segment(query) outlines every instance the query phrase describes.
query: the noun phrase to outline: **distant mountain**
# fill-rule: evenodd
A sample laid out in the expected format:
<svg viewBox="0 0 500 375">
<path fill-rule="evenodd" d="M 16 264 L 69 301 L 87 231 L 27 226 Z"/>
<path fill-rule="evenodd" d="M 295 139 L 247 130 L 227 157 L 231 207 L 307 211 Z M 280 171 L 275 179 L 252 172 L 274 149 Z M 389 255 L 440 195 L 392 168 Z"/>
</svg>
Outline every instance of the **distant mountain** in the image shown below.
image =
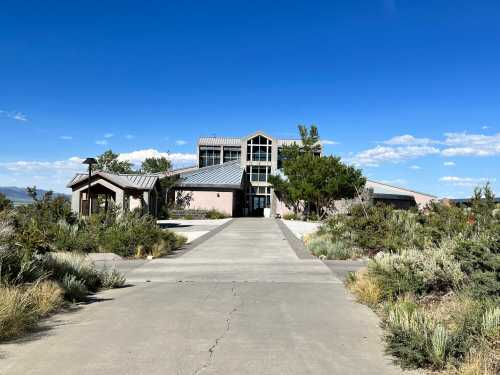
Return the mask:
<svg viewBox="0 0 500 375">
<path fill-rule="evenodd" d="M 31 197 L 27 193 L 25 188 L 15 187 L 10 186 L 6 187 L 0 187 L 0 193 L 3 193 L 7 198 L 15 203 L 31 203 L 32 201 Z M 42 197 L 48 190 L 37 189 L 38 197 Z M 54 195 L 59 196 L 64 196 L 68 198 L 71 196 L 59 193 L 54 193 Z"/>
</svg>

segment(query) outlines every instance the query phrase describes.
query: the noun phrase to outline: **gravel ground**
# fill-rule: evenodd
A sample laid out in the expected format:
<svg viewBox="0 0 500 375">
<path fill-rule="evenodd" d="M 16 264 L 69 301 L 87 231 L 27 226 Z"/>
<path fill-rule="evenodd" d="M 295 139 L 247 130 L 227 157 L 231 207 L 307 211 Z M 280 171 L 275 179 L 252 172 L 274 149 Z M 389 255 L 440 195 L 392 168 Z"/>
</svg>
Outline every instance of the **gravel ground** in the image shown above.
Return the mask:
<svg viewBox="0 0 500 375">
<path fill-rule="evenodd" d="M 282 220 L 284 224 L 288 227 L 297 238 L 302 239 L 306 235 L 316 232 L 322 224 L 321 222 L 306 222 L 298 220 Z"/>
</svg>

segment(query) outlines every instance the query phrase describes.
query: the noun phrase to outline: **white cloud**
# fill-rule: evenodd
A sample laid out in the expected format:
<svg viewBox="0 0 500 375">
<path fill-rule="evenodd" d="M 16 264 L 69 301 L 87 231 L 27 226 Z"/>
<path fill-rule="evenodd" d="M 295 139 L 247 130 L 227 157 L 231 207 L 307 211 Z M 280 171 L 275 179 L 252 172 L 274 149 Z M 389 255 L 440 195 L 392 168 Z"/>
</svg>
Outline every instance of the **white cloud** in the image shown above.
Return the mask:
<svg viewBox="0 0 500 375">
<path fill-rule="evenodd" d="M 127 135 L 126 133 L 125 138 L 129 140 L 134 138 L 134 135 L 128 134 Z"/>
<path fill-rule="evenodd" d="M 24 161 L 4 162 L 0 163 L 0 168 L 10 171 L 15 172 L 41 171 L 45 170 L 60 171 L 72 171 L 81 169 L 81 165 L 84 159 L 75 156 L 70 158 L 66 160 L 52 161 Z"/>
<path fill-rule="evenodd" d="M 105 133 L 103 137 L 107 139 L 111 138 L 115 135 L 112 133 Z"/>
<path fill-rule="evenodd" d="M 473 134 L 469 134 L 465 132 L 460 133 L 446 133 L 444 144 L 448 146 L 448 147 L 441 151 L 444 156 L 490 156 L 500 155 L 500 133 L 493 135 Z"/>
<path fill-rule="evenodd" d="M 27 116 L 21 112 L 16 111 L 12 111 L 0 110 L 0 115 L 3 115 L 9 118 L 14 120 L 23 122 L 27 122 L 28 120 Z"/>
<path fill-rule="evenodd" d="M 442 182 L 448 183 L 457 186 L 467 187 L 476 186 L 481 184 L 485 184 L 487 182 L 495 182 L 497 178 L 479 178 L 465 177 L 449 176 L 445 176 L 438 179 Z"/>
<path fill-rule="evenodd" d="M 67 191 L 65 186 L 71 179 L 75 173 L 82 172 L 86 172 L 87 166 L 82 164 L 84 159 L 78 156 L 74 156 L 67 159 L 50 161 L 40 160 L 23 160 L 7 162 L 0 162 L 0 185 L 30 186 L 39 183 L 41 188 L 62 192 Z M 172 161 L 174 167 L 179 167 L 196 164 L 197 158 L 197 154 L 181 153 L 171 153 L 163 152 L 153 149 L 145 149 L 119 154 L 119 160 L 128 160 L 137 166 L 147 157 L 159 157 L 163 156 Z"/>
<path fill-rule="evenodd" d="M 447 161 L 442 164 L 445 166 L 455 166 L 456 164 L 455 162 L 451 161 Z"/>
<path fill-rule="evenodd" d="M 178 145 L 186 145 L 187 143 L 187 141 L 183 140 L 176 140 L 176 142 L 174 142 Z"/>
<path fill-rule="evenodd" d="M 64 136 L 60 136 L 59 139 L 64 140 L 72 140 L 73 138 L 74 137 L 70 136 L 62 135 Z"/>
<path fill-rule="evenodd" d="M 340 143 L 332 140 L 321 140 L 321 144 L 324 145 L 337 145 Z"/>
<path fill-rule="evenodd" d="M 354 156 L 353 160 L 355 164 L 370 166 L 378 166 L 383 163 L 389 162 L 394 163 L 399 163 L 408 160 L 430 155 L 440 154 L 439 149 L 431 146 L 427 146 L 423 145 L 419 146 L 405 146 L 395 147 L 381 146 L 379 145 L 374 148 L 362 151 Z"/>
<path fill-rule="evenodd" d="M 417 138 L 411 135 L 405 134 L 407 135 L 404 135 L 396 136 L 390 139 L 383 142 L 384 144 L 393 145 L 425 145 L 436 144 L 440 142 L 427 138 Z"/>
<path fill-rule="evenodd" d="M 423 168 L 417 165 L 411 165 L 409 168 L 413 170 L 419 170 Z"/>
<path fill-rule="evenodd" d="M 101 145 L 104 146 L 108 144 L 108 141 L 106 140 L 98 140 L 95 142 L 97 145 Z"/>
<path fill-rule="evenodd" d="M 197 160 L 197 155 L 189 153 L 175 153 L 161 152 L 155 149 L 146 149 L 142 150 L 133 151 L 128 153 L 121 153 L 118 158 L 122 161 L 126 160 L 136 165 L 140 164 L 143 161 L 147 158 L 154 158 L 164 157 L 172 161 L 172 164 L 177 165 L 195 164 Z"/>
<path fill-rule="evenodd" d="M 490 126 L 482 126 L 481 129 L 484 130 L 490 129 Z"/>
</svg>

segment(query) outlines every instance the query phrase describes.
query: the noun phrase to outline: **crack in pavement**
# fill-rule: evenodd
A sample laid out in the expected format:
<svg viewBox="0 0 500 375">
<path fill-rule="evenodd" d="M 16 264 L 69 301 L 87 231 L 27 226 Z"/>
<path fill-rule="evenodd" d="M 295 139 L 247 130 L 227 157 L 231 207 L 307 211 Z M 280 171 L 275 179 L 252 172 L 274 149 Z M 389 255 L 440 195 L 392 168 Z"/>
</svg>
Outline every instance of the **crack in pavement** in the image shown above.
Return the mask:
<svg viewBox="0 0 500 375">
<path fill-rule="evenodd" d="M 231 328 L 233 314 L 242 306 L 241 300 L 238 305 L 233 307 L 233 308 L 228 314 L 225 321 L 225 328 L 222 334 L 215 339 L 214 343 L 208 348 L 209 356 L 206 362 L 201 366 L 193 372 L 193 375 L 198 375 L 209 367 L 213 361 L 217 347 L 227 334 Z M 235 283 L 233 281 L 233 285 L 231 291 L 234 298 L 238 298 L 236 291 Z"/>
</svg>

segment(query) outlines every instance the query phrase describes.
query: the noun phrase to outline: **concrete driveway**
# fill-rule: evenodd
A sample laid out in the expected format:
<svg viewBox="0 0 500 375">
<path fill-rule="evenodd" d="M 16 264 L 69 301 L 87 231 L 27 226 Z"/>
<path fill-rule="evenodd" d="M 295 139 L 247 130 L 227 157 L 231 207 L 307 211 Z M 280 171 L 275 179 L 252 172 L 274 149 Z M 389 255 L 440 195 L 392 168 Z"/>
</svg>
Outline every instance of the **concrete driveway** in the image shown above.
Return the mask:
<svg viewBox="0 0 500 375">
<path fill-rule="evenodd" d="M 99 293 L 101 301 L 86 305 L 74 312 L 59 314 L 45 323 L 45 330 L 24 340 L 0 346 L 0 374 L 218 374 L 298 374 L 401 374 L 400 370 L 390 364 L 390 359 L 383 356 L 377 318 L 368 308 L 355 303 L 328 267 L 318 260 L 299 258 L 274 219 L 235 219 L 218 233 L 177 258 L 144 261 L 126 270 L 128 279 L 135 286 Z"/>
</svg>

